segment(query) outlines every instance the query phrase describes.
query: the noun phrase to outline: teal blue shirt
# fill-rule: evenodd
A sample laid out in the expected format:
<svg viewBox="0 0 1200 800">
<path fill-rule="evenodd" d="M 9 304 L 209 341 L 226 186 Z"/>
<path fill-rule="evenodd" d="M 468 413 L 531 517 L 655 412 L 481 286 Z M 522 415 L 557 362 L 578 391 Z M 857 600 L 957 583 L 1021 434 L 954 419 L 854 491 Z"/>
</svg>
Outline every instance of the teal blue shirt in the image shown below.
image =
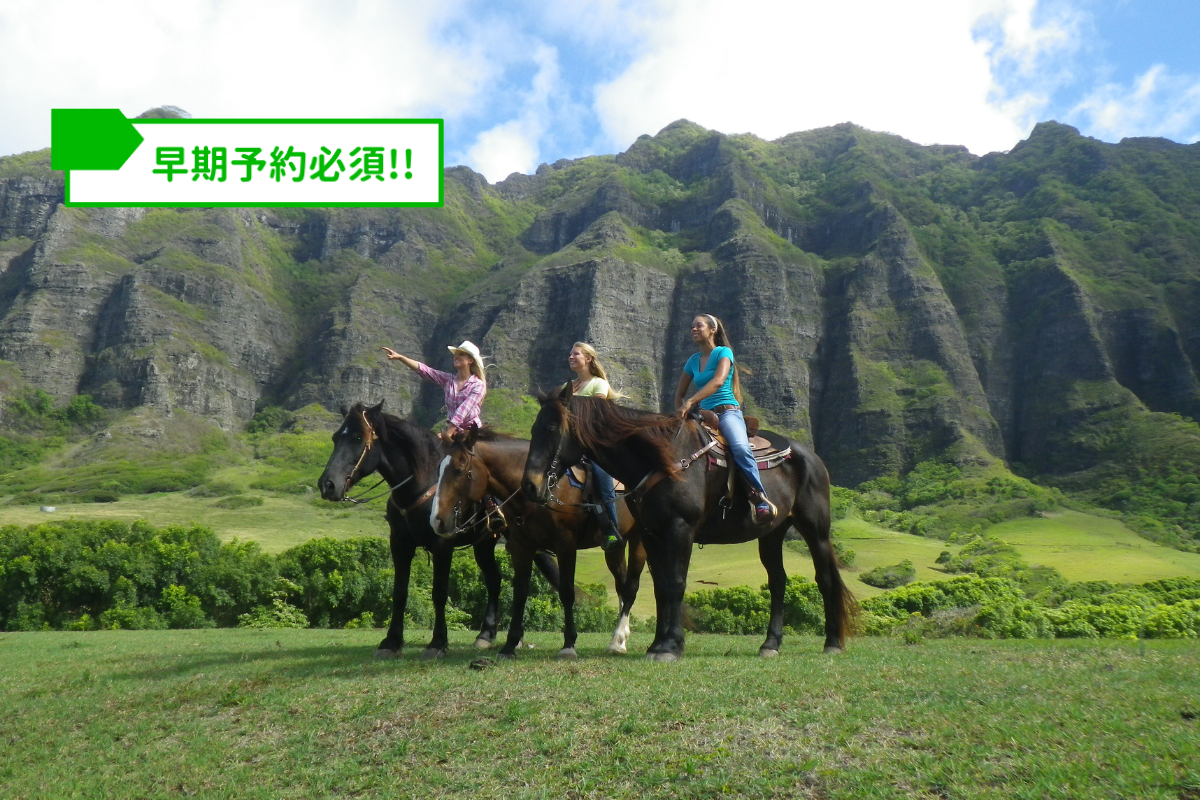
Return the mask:
<svg viewBox="0 0 1200 800">
<path fill-rule="evenodd" d="M 729 359 L 729 372 L 723 385 L 708 397 L 700 401 L 701 408 L 710 409 L 720 405 L 740 405 L 734 395 L 732 389 L 735 364 L 733 353 L 729 347 L 719 346 L 714 348 L 703 371 L 699 371 L 700 353 L 693 354 L 685 364 L 685 370 L 698 390 L 705 388 L 714 377 L 721 359 Z"/>
</svg>

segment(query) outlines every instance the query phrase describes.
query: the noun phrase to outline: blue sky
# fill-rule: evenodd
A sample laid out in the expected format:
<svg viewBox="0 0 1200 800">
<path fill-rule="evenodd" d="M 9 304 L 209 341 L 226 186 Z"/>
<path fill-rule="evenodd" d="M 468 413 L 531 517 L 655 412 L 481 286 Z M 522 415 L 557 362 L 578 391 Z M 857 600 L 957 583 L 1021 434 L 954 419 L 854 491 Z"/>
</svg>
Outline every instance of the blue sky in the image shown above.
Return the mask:
<svg viewBox="0 0 1200 800">
<path fill-rule="evenodd" d="M 66 0 L 10 0 L 0 7 L 0 155 L 48 146 L 51 107 L 118 107 L 131 116 L 156 105 L 174 104 L 199 117 L 434 116 L 446 118 L 447 164 L 467 163 L 493 181 L 559 158 L 623 151 L 634 139 L 682 116 L 724 132 L 749 132 L 770 138 L 846 120 L 922 142 L 966 144 L 975 153 L 1010 149 L 1040 120 L 1058 119 L 1102 140 L 1159 135 L 1187 143 L 1200 138 L 1200 0 L 840 0 L 762 0 L 728 3 L 705 0 L 583 0 L 577 3 L 377 0 L 351 2 L 192 0 L 115 0 L 101 4 Z"/>
</svg>

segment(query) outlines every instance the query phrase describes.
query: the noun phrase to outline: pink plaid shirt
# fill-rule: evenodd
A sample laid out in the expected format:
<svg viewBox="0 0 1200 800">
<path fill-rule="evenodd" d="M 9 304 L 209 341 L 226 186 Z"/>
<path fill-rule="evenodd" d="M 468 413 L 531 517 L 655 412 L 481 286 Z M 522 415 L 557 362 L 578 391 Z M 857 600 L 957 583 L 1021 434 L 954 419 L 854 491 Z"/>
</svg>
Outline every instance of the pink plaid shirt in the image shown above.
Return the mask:
<svg viewBox="0 0 1200 800">
<path fill-rule="evenodd" d="M 436 370 L 422 363 L 418 363 L 420 374 L 426 379 L 443 387 L 445 407 L 450 424 L 459 429 L 467 428 L 472 426 L 481 427 L 480 410 L 486 391 L 484 383 L 474 375 L 470 376 L 460 390 L 457 386 L 457 375 Z"/>
</svg>

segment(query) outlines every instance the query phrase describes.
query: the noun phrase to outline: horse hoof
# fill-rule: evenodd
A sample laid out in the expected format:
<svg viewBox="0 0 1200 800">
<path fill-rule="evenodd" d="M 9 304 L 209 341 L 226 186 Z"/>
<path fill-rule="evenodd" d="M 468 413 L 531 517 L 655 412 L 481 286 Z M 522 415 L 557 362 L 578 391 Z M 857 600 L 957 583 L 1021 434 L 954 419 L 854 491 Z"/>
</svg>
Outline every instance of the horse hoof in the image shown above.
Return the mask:
<svg viewBox="0 0 1200 800">
<path fill-rule="evenodd" d="M 482 637 L 478 637 L 474 642 L 475 649 L 485 650 L 490 648 L 492 645 L 492 640 L 486 639 Z"/>
<path fill-rule="evenodd" d="M 514 660 L 516 657 L 515 652 L 509 652 L 501 651 L 498 655 L 499 658 L 507 660 Z"/>
<path fill-rule="evenodd" d="M 826 654 L 839 654 L 843 652 L 843 648 L 837 646 L 831 645 L 826 645 L 823 652 Z"/>
<path fill-rule="evenodd" d="M 578 656 L 574 647 L 564 647 L 558 652 L 557 656 L 559 659 L 570 660 L 577 659 Z"/>
<path fill-rule="evenodd" d="M 627 648 L 623 645 L 611 645 L 607 648 L 607 652 L 616 655 L 627 654 Z"/>
<path fill-rule="evenodd" d="M 445 657 L 446 653 L 445 648 L 438 649 L 438 648 L 429 647 L 425 649 L 420 657 L 422 661 L 430 661 Z"/>
<path fill-rule="evenodd" d="M 645 658 L 652 661 L 666 663 L 676 662 L 679 658 L 676 654 L 669 652 L 659 652 L 657 653 L 647 653 Z"/>
<path fill-rule="evenodd" d="M 401 653 L 399 649 L 394 650 L 383 648 L 379 648 L 374 653 L 374 658 L 378 660 L 386 660 L 400 657 Z"/>
<path fill-rule="evenodd" d="M 779 656 L 779 651 L 776 649 L 771 649 L 763 647 L 758 651 L 758 655 L 763 658 L 773 658 Z"/>
</svg>

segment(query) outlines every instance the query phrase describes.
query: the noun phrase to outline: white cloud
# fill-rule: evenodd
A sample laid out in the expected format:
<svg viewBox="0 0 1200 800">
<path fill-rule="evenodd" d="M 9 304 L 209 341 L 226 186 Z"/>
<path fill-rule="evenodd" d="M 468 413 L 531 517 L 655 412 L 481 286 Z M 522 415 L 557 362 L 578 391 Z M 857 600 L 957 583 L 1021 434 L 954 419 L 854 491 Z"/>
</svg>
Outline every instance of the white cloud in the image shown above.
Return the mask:
<svg viewBox="0 0 1200 800">
<path fill-rule="evenodd" d="M 0 154 L 46 147 L 50 142 L 49 109 L 56 107 L 117 107 L 130 116 L 168 102 L 201 117 L 369 116 L 452 115 L 466 111 L 482 86 L 495 77 L 495 68 L 471 40 L 453 43 L 439 36 L 442 27 L 458 13 L 461 3 L 370 0 L 332 4 L 306 0 L 230 3 L 219 0 L 126 0 L 100 3 L 37 0 L 0 4 Z"/>
<path fill-rule="evenodd" d="M 537 66 L 530 88 L 523 96 L 522 106 L 518 116 L 481 133 L 467 153 L 466 162 L 492 182 L 500 181 L 514 172 L 530 173 L 536 167 L 540 153 L 539 142 L 552 122 L 552 101 L 563 93 L 556 49 L 540 44 L 533 52 L 532 59 Z"/>
<path fill-rule="evenodd" d="M 1085 128 L 1092 134 L 1111 141 L 1130 136 L 1161 136 L 1184 142 L 1200 141 L 1200 75 L 1172 75 L 1165 65 L 1157 63 L 1127 86 L 1113 83 L 1098 87 L 1074 107 L 1067 118 Z"/>
<path fill-rule="evenodd" d="M 871 129 L 893 132 L 922 143 L 961 143 L 976 153 L 1009 149 L 1026 133 L 1045 98 L 1028 92 L 1012 97 L 1001 91 L 994 72 L 1000 61 L 1035 64 L 1039 53 L 1066 46 L 1073 35 L 1068 24 L 1034 25 L 1035 0 L 930 0 L 917 4 L 883 0 L 831 3 L 826 0 L 764 0 L 739 4 L 736 14 L 717 0 L 673 0 L 665 5 L 661 23 L 648 35 L 645 52 L 619 77 L 596 90 L 596 109 L 613 146 L 624 148 L 641 133 L 653 133 L 681 116 L 725 132 L 749 131 L 767 138 L 850 120 Z M 981 23 L 990 23 L 997 33 L 991 40 L 975 34 Z"/>
</svg>

